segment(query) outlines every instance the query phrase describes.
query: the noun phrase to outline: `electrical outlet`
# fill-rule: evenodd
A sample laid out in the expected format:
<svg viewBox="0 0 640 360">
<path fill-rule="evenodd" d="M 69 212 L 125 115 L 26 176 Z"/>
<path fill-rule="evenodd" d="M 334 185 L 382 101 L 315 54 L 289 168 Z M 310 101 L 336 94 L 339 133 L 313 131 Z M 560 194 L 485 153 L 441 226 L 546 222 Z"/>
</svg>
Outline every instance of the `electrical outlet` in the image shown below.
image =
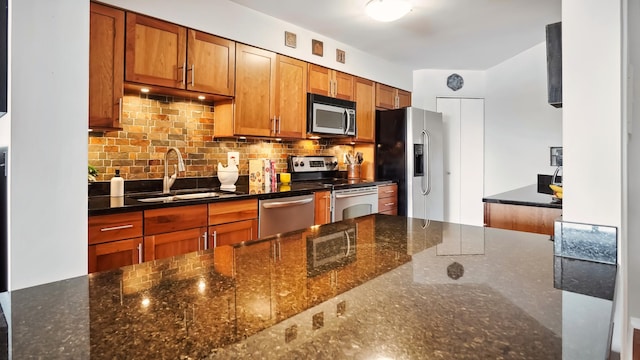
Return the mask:
<svg viewBox="0 0 640 360">
<path fill-rule="evenodd" d="M 228 152 L 227 155 L 227 159 L 228 157 L 227 166 L 233 165 L 231 164 L 239 165 L 239 152 Z"/>
</svg>

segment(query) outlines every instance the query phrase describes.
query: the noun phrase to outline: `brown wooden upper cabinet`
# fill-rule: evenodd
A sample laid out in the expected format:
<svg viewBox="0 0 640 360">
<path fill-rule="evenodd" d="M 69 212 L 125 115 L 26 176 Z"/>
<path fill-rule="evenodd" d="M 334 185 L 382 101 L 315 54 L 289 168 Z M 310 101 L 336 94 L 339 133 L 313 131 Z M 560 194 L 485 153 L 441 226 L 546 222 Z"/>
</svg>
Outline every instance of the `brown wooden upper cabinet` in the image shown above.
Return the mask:
<svg viewBox="0 0 640 360">
<path fill-rule="evenodd" d="M 261 49 L 242 44 L 236 44 L 236 73 L 237 81 L 235 103 L 234 128 L 234 135 L 294 138 L 303 138 L 306 130 L 306 63 L 304 62 Z"/>
<path fill-rule="evenodd" d="M 356 124 L 357 134 L 355 139 L 360 142 L 375 142 L 375 89 L 374 82 L 363 78 L 355 77 L 354 93 L 356 105 Z"/>
<path fill-rule="evenodd" d="M 94 3 L 90 3 L 90 26 L 89 81 L 89 117 L 88 124 L 89 128 L 101 130 L 116 129 L 120 127 L 120 111 L 123 92 L 125 15 L 124 11 Z"/>
<path fill-rule="evenodd" d="M 378 83 L 376 83 L 376 108 L 385 109 L 396 109 L 411 106 L 411 93 L 406 91 L 402 90 Z"/>
<path fill-rule="evenodd" d="M 348 100 L 354 101 L 354 76 L 313 64 L 309 64 L 308 69 L 308 92 L 316 94 Z"/>
<path fill-rule="evenodd" d="M 142 15 L 128 12 L 126 18 L 126 48 L 125 81 L 185 90 L 189 90 L 227 96 L 233 96 L 234 92 L 235 48 L 235 42 Z"/>
</svg>

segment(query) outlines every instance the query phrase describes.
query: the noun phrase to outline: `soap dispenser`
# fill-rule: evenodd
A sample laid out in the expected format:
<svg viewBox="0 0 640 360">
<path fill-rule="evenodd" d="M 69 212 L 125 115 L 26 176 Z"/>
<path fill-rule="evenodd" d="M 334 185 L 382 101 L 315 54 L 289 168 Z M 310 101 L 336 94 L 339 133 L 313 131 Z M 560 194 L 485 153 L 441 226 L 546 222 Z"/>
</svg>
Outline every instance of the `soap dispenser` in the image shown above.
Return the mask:
<svg viewBox="0 0 640 360">
<path fill-rule="evenodd" d="M 120 177 L 120 172 L 119 170 L 115 170 L 115 175 L 110 181 L 110 196 L 113 197 L 123 197 L 124 195 L 124 181 L 122 177 Z"/>
</svg>

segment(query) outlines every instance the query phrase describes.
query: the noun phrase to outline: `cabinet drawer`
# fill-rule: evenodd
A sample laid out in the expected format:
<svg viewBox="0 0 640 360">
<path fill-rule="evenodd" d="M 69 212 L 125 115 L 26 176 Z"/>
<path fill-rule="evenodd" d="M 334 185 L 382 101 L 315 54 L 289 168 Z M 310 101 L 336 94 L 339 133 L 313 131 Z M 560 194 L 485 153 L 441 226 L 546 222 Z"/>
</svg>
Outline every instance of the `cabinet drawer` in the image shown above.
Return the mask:
<svg viewBox="0 0 640 360">
<path fill-rule="evenodd" d="M 89 245 L 117 240 L 138 237 L 142 236 L 143 228 L 143 219 L 142 212 L 133 212 L 129 213 L 125 213 L 108 215 L 92 216 L 88 218 L 88 241 Z"/>
<path fill-rule="evenodd" d="M 382 198 L 384 199 L 379 199 L 378 206 L 378 212 L 382 213 L 388 211 L 388 210 L 397 209 L 398 204 L 396 198 Z"/>
<path fill-rule="evenodd" d="M 144 235 L 150 235 L 206 226 L 207 218 L 207 204 L 201 204 L 203 205 L 186 206 L 148 210 L 144 211 Z"/>
<path fill-rule="evenodd" d="M 209 225 L 213 225 L 238 221 L 243 220 L 256 219 L 258 216 L 258 208 L 257 199 L 249 199 L 247 200 L 238 200 L 225 202 L 211 203 L 209 205 L 209 210 L 208 221 Z"/>
<path fill-rule="evenodd" d="M 391 198 L 389 197 L 397 198 L 397 184 L 392 184 L 388 185 L 382 185 L 378 187 L 378 197 L 379 199 L 386 198 Z"/>
</svg>

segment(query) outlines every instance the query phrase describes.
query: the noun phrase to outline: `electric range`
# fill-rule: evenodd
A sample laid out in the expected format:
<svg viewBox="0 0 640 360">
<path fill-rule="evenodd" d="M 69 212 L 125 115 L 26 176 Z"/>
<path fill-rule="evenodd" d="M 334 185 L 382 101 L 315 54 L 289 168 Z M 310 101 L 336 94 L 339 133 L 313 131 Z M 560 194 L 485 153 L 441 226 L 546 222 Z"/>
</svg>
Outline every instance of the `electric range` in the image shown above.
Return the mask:
<svg viewBox="0 0 640 360">
<path fill-rule="evenodd" d="M 332 222 L 379 212 L 378 211 L 378 188 L 376 183 L 370 180 L 348 179 L 342 176 L 338 170 L 338 162 L 336 156 L 288 156 L 288 167 L 291 174 L 292 187 L 300 188 L 301 186 L 318 187 L 326 188 L 331 190 L 331 218 Z"/>
</svg>

